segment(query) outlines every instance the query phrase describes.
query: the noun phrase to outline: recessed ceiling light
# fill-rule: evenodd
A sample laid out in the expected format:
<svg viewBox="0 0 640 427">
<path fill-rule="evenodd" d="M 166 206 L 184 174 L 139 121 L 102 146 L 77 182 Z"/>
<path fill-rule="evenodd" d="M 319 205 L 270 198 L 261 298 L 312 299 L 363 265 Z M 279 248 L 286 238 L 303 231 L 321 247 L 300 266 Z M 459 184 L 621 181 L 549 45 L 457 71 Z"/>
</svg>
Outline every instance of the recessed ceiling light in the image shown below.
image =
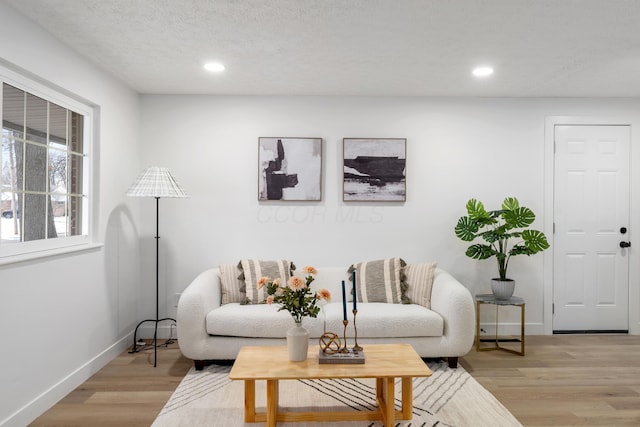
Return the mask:
<svg viewBox="0 0 640 427">
<path fill-rule="evenodd" d="M 482 66 L 474 68 L 472 72 L 474 76 L 481 77 L 485 77 L 493 74 L 494 71 L 492 67 L 486 66 Z"/>
<path fill-rule="evenodd" d="M 207 71 L 216 72 L 220 72 L 225 70 L 225 69 L 224 65 L 220 63 L 211 62 L 205 64 L 204 67 Z"/>
</svg>

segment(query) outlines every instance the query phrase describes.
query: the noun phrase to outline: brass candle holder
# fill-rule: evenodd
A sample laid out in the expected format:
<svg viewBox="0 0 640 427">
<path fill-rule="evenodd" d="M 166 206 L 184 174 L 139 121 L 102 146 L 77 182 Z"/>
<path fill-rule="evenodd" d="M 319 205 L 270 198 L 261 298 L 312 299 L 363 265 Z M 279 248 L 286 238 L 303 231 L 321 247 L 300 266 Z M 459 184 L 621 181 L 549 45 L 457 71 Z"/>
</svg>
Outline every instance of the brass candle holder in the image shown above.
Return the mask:
<svg viewBox="0 0 640 427">
<path fill-rule="evenodd" d="M 348 353 L 349 351 L 347 347 L 347 337 L 346 332 L 347 326 L 349 322 L 346 319 L 342 321 L 344 326 L 343 333 L 344 345 L 340 351 L 338 352 L 343 353 Z"/>
<path fill-rule="evenodd" d="M 355 344 L 353 348 L 352 348 L 354 352 L 358 352 L 363 350 L 363 347 L 359 346 L 357 340 L 358 334 L 357 330 L 356 319 L 358 311 L 359 310 L 355 309 L 352 310 L 354 322 L 353 320 L 354 333 L 355 337 L 354 335 Z"/>
<path fill-rule="evenodd" d="M 356 342 L 354 347 L 350 349 L 347 344 L 347 329 L 349 322 L 346 318 L 343 321 L 343 336 L 344 344 L 342 344 L 340 339 L 337 334 L 330 332 L 325 332 L 320 339 L 320 346 L 318 360 L 318 364 L 365 364 L 365 353 L 363 348 L 357 344 L 357 329 L 356 332 Z M 355 328 L 357 310 L 353 309 L 354 319 L 354 330 Z"/>
</svg>

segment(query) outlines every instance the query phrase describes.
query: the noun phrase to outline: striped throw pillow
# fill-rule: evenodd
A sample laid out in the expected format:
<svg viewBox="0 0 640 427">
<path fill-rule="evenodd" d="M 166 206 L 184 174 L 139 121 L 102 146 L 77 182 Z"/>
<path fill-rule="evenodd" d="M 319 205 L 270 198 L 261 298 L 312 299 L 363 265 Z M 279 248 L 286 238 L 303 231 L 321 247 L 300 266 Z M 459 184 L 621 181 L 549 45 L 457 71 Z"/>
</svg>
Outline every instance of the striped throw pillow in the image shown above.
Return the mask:
<svg viewBox="0 0 640 427">
<path fill-rule="evenodd" d="M 404 270 L 408 287 L 407 290 L 407 295 L 410 299 L 412 303 L 421 305 L 427 308 L 431 309 L 431 294 L 435 272 L 437 265 L 435 262 L 424 262 L 426 263 L 410 264 L 406 265 Z"/>
<path fill-rule="evenodd" d="M 242 304 L 246 303 L 246 294 L 244 281 L 240 281 L 238 278 L 240 272 L 238 268 L 235 264 L 219 264 L 221 291 L 221 304 L 238 303 Z"/>
<path fill-rule="evenodd" d="M 358 263 L 351 266 L 348 271 L 350 275 L 354 270 L 356 273 L 356 287 L 357 301 L 362 302 L 411 303 L 406 294 L 406 288 L 405 277 L 403 269 L 406 264 L 401 258 L 391 258 L 387 259 L 371 261 Z"/>
<path fill-rule="evenodd" d="M 239 262 L 238 267 L 241 271 L 238 279 L 244 282 L 246 289 L 246 298 L 248 304 L 266 303 L 267 294 L 265 287 L 257 289 L 257 281 L 262 277 L 267 277 L 272 280 L 279 278 L 282 284 L 286 284 L 295 269 L 295 267 L 292 262 L 285 260 L 277 260 L 269 261 L 244 259 Z"/>
</svg>

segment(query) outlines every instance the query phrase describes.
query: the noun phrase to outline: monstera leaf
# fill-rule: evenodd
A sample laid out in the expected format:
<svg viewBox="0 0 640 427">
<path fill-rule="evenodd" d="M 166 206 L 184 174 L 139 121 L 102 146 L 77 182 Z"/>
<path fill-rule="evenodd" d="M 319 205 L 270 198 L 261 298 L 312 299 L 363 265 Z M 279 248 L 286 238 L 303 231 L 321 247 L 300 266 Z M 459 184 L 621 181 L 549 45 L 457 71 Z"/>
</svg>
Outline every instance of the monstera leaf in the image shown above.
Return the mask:
<svg viewBox="0 0 640 427">
<path fill-rule="evenodd" d="M 550 246 L 545 235 L 541 231 L 535 230 L 524 230 L 522 233 L 522 237 L 524 241 L 524 244 L 532 254 L 548 249 Z"/>
<path fill-rule="evenodd" d="M 520 207 L 513 210 L 503 210 L 502 217 L 507 225 L 511 228 L 522 228 L 527 227 L 533 223 L 535 219 L 535 214 L 528 208 L 524 207 Z"/>
<path fill-rule="evenodd" d="M 458 222 L 455 228 L 455 233 L 457 237 L 464 241 L 471 241 L 475 238 L 480 226 L 477 222 L 469 217 L 461 217 Z"/>
<path fill-rule="evenodd" d="M 496 254 L 496 251 L 489 245 L 477 244 L 469 246 L 466 252 L 466 255 L 474 259 L 487 259 Z"/>
<path fill-rule="evenodd" d="M 468 214 L 469 218 L 470 218 L 479 224 L 483 225 L 495 223 L 495 220 L 490 213 L 485 210 L 483 203 L 475 199 L 470 199 L 467 203 L 466 207 Z"/>
</svg>

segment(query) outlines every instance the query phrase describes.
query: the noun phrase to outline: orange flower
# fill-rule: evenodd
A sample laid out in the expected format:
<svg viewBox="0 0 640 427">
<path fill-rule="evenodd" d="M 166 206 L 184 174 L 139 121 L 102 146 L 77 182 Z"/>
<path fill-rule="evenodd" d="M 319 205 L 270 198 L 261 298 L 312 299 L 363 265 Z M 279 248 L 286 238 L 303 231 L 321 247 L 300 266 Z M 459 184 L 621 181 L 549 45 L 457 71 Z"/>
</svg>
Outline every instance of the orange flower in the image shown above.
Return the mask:
<svg viewBox="0 0 640 427">
<path fill-rule="evenodd" d="M 299 277 L 295 276 L 293 276 L 288 280 L 288 285 L 291 289 L 295 290 L 299 290 L 303 289 L 307 286 L 306 285 L 303 279 Z"/>
<path fill-rule="evenodd" d="M 329 301 L 331 297 L 331 296 L 330 292 L 326 289 L 323 288 L 318 291 L 316 295 L 316 299 L 320 300 L 324 300 Z"/>
<path fill-rule="evenodd" d="M 288 311 L 296 322 L 301 322 L 304 317 L 317 317 L 321 309 L 318 304 L 320 300 L 329 300 L 331 295 L 327 289 L 321 289 L 318 293 L 314 293 L 311 289 L 311 283 L 316 279 L 312 276 L 317 273 L 315 268 L 308 266 L 304 268 L 306 276 L 294 276 L 290 278 L 282 284 L 280 278 L 271 281 L 267 278 L 260 280 L 262 286 L 265 288 L 268 295 L 266 301 L 269 304 L 276 304 L 278 306 L 278 311 L 284 310 Z"/>
<path fill-rule="evenodd" d="M 313 267 L 311 266 L 307 266 L 303 268 L 303 271 L 308 274 L 315 275 L 317 274 L 317 270 Z"/>
<path fill-rule="evenodd" d="M 261 289 L 269 280 L 269 278 L 267 277 L 261 277 L 257 282 L 257 289 Z"/>
</svg>

